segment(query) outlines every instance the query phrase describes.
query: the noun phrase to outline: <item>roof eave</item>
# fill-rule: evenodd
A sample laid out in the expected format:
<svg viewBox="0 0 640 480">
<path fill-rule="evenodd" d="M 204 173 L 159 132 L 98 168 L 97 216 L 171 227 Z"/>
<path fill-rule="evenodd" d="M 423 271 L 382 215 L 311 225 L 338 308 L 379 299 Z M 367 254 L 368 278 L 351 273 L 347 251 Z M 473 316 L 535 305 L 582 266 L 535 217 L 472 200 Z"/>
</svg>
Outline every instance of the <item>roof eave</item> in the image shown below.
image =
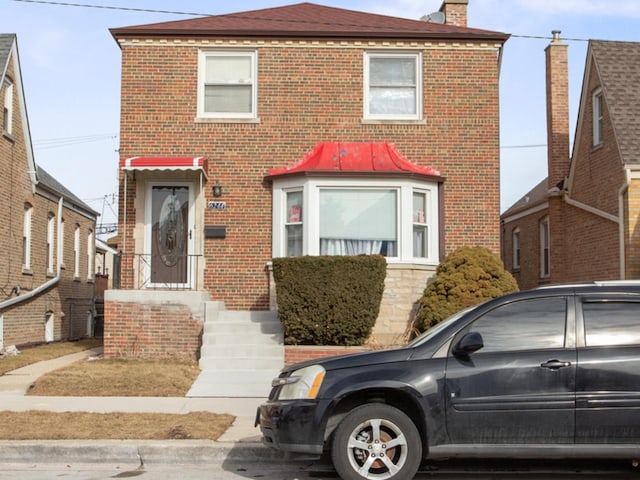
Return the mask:
<svg viewBox="0 0 640 480">
<path fill-rule="evenodd" d="M 202 38 L 206 37 L 241 38 L 305 38 L 334 39 L 389 39 L 436 40 L 445 40 L 497 42 L 504 43 L 509 38 L 510 34 L 495 32 L 478 33 L 460 32 L 397 32 L 369 31 L 357 32 L 315 31 L 280 31 L 268 30 L 264 31 L 254 30 L 250 31 L 242 30 L 209 30 L 187 31 L 180 29 L 144 29 L 114 28 L 109 30 L 116 41 L 120 39 L 142 37 L 161 38 L 176 37 Z"/>
</svg>

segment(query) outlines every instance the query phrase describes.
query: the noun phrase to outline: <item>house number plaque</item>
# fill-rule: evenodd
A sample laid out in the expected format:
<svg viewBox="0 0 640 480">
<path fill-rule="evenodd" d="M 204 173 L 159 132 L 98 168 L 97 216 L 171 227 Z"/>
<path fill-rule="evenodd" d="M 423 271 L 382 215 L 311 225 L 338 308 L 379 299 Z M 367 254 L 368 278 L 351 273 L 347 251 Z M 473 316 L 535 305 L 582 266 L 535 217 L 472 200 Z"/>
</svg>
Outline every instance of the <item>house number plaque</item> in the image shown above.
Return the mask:
<svg viewBox="0 0 640 480">
<path fill-rule="evenodd" d="M 219 210 L 225 210 L 226 208 L 226 202 L 220 201 L 209 201 L 208 204 L 208 209 Z"/>
</svg>

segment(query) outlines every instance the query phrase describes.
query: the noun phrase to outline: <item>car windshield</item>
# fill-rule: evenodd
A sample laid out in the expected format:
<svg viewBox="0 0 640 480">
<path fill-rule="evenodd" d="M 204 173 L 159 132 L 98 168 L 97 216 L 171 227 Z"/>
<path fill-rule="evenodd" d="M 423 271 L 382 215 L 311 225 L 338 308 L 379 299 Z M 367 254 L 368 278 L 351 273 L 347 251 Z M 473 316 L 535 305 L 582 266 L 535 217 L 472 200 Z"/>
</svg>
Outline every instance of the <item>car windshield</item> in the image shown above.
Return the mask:
<svg viewBox="0 0 640 480">
<path fill-rule="evenodd" d="M 449 325 L 454 322 L 468 312 L 477 306 L 473 306 L 461 310 L 430 328 L 410 342 L 408 343 L 407 347 L 415 347 L 421 345 L 434 336 Z"/>
</svg>

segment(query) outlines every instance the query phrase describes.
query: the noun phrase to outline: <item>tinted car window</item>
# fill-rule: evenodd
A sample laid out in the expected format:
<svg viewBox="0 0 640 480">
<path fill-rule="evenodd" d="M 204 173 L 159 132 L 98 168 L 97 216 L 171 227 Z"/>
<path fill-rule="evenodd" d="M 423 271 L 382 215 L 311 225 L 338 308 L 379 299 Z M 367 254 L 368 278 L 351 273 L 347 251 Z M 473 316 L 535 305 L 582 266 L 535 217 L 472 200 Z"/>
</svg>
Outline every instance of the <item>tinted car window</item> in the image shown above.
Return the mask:
<svg viewBox="0 0 640 480">
<path fill-rule="evenodd" d="M 583 312 L 586 346 L 604 346 L 640 344 L 640 302 L 609 302 L 591 302 L 583 303 Z"/>
<path fill-rule="evenodd" d="M 498 352 L 539 349 L 562 348 L 564 344 L 566 312 L 566 297 L 549 297 L 544 298 L 525 300 L 500 306 L 484 315 L 473 323 L 469 331 L 478 331 L 483 337 L 484 347 L 478 352 Z"/>
</svg>

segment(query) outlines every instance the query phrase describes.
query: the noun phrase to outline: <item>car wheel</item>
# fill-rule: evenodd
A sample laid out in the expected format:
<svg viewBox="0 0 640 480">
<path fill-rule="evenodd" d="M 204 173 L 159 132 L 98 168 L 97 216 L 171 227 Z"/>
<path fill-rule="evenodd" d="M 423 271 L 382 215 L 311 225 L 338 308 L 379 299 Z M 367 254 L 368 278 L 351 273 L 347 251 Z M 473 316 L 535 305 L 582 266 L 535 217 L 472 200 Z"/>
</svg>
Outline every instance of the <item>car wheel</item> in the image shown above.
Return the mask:
<svg viewBox="0 0 640 480">
<path fill-rule="evenodd" d="M 337 472 L 343 480 L 360 480 L 364 479 L 375 480 L 389 479 L 398 480 L 411 480 L 415 475 L 421 462 L 422 450 L 421 438 L 416 427 L 406 414 L 394 407 L 383 404 L 367 404 L 356 408 L 344 417 L 336 429 L 331 450 L 333 464 Z"/>
</svg>

